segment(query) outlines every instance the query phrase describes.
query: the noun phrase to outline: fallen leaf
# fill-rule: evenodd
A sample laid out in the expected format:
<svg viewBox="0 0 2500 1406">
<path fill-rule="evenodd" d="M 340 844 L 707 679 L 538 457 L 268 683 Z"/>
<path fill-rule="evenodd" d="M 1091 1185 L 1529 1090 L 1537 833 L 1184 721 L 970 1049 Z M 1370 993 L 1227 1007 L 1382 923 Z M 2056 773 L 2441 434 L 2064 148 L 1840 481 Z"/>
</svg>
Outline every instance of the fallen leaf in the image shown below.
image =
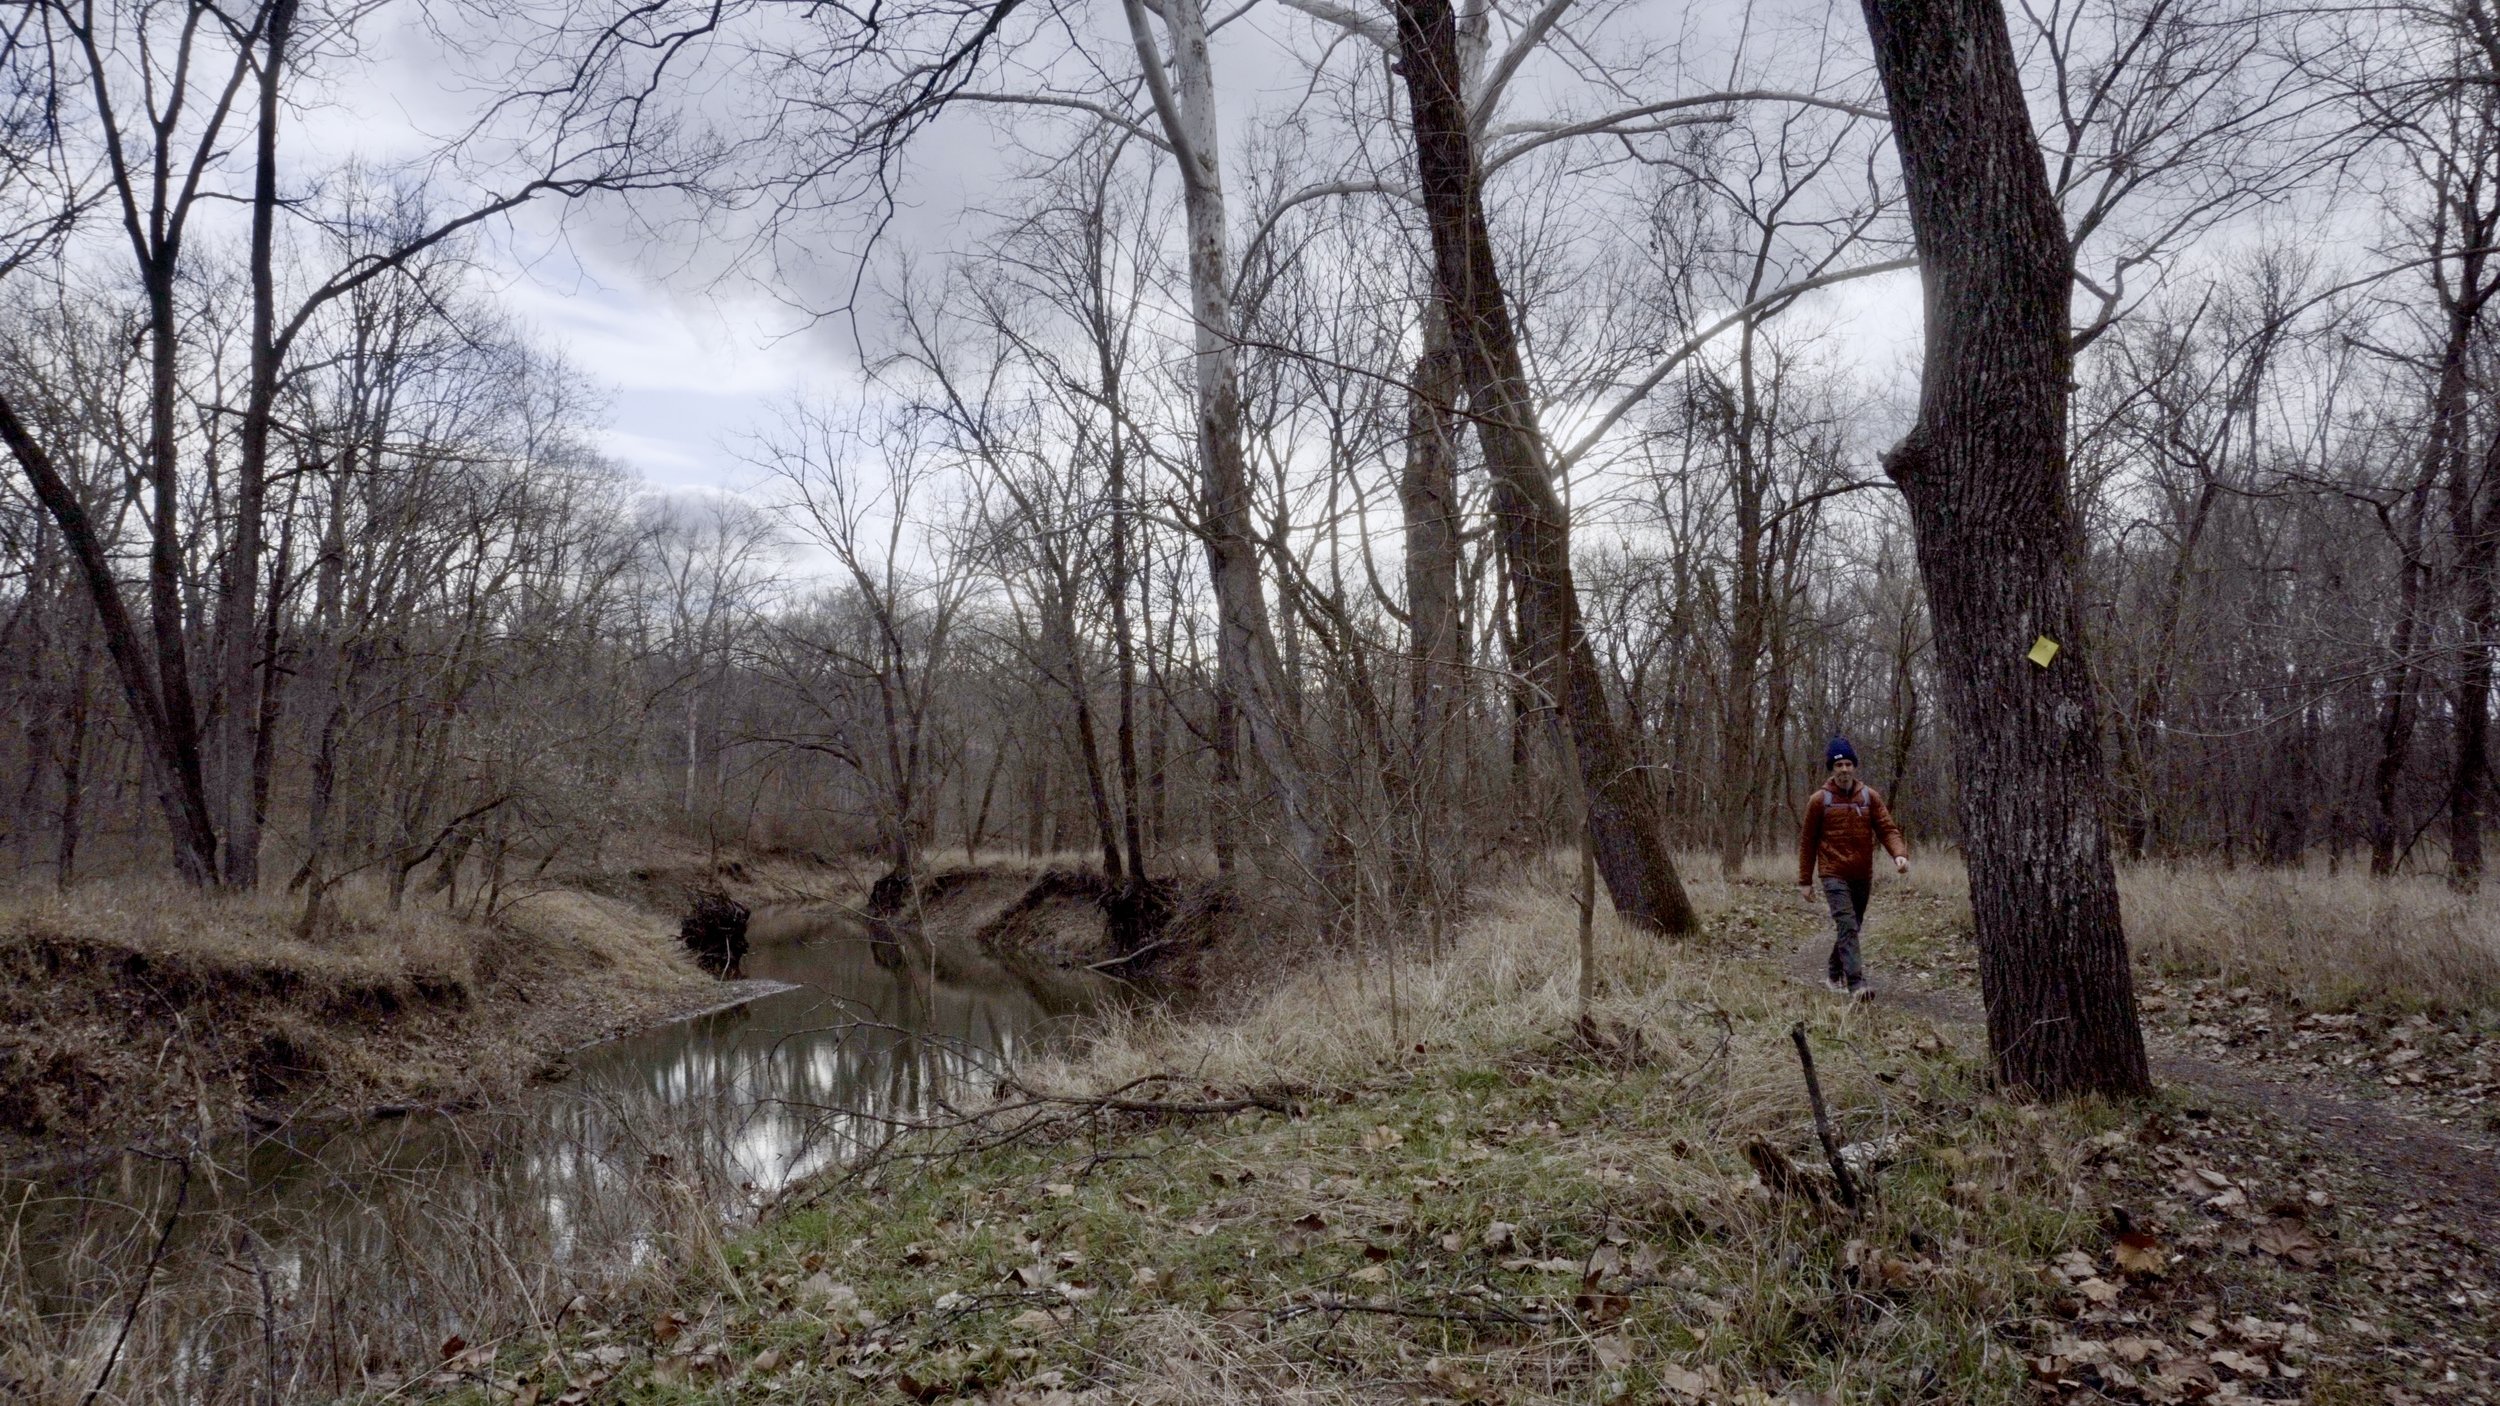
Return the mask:
<svg viewBox="0 0 2500 1406">
<path fill-rule="evenodd" d="M 1671 1393 L 1681 1399 L 1700 1400 L 1707 1398 L 1716 1388 L 1715 1375 L 1676 1364 L 1663 1364 L 1656 1369 L 1657 1380 Z"/>
<path fill-rule="evenodd" d="M 1633 1360 L 1633 1351 L 1629 1342 L 1619 1333 L 1612 1333 L 1595 1339 L 1592 1345 L 1593 1358 L 1601 1371 L 1619 1371 L 1629 1367 Z"/>
<path fill-rule="evenodd" d="M 1491 1250 L 1509 1249 L 1515 1242 L 1518 1228 L 1515 1224 L 1499 1221 L 1489 1223 L 1481 1238 L 1484 1247 Z"/>
<path fill-rule="evenodd" d="M 2220 1349 L 2210 1353 L 2209 1358 L 2215 1365 L 2226 1368 L 2242 1378 L 2259 1379 L 2270 1375 L 2268 1364 L 2262 1359 L 2230 1349 Z"/>
<path fill-rule="evenodd" d="M 2157 1369 L 2157 1376 L 2180 1386 L 2195 1384 L 2211 1385 L 2218 1380 L 2209 1362 L 2200 1357 L 2181 1357 L 2163 1362 Z"/>
<path fill-rule="evenodd" d="M 2169 1261 L 2166 1246 L 2153 1235 L 2138 1230 L 2118 1236 L 2112 1255 L 2117 1268 L 2124 1274 L 2137 1277 L 2158 1276 L 2166 1273 Z"/>
<path fill-rule="evenodd" d="M 793 1297 L 800 1302 L 826 1311 L 841 1312 L 857 1307 L 859 1302 L 858 1294 L 852 1286 L 834 1281 L 826 1272 L 818 1271 L 794 1286 Z"/>
<path fill-rule="evenodd" d="M 2258 1251 L 2272 1257 L 2287 1260 L 2303 1268 L 2314 1268 L 2323 1259 L 2323 1247 L 2300 1221 L 2288 1219 L 2276 1219 L 2261 1226 L 2251 1235 L 2252 1243 Z"/>
<path fill-rule="evenodd" d="M 2158 1339 L 2136 1336 L 2125 1336 L 2110 1340 L 2108 1344 L 2111 1354 L 2119 1360 L 2131 1364 L 2139 1364 L 2162 1354 L 2164 1346 Z"/>
<path fill-rule="evenodd" d="M 1630 1296 L 1619 1293 L 1603 1293 L 1584 1291 L 1574 1297 L 1574 1309 L 1585 1321 L 1595 1324 L 1604 1324 L 1623 1317 L 1631 1308 Z"/>
</svg>

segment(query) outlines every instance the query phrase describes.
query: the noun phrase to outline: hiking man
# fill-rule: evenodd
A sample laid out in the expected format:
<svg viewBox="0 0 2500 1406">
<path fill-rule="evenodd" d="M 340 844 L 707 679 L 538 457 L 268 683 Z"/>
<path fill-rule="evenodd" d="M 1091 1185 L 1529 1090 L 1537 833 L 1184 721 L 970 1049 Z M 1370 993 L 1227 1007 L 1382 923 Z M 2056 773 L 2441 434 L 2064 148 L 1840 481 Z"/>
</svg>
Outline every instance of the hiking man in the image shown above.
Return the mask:
<svg viewBox="0 0 2500 1406">
<path fill-rule="evenodd" d="M 1799 861 L 1800 887 L 1812 901 L 1819 872 L 1822 893 L 1837 934 L 1827 962 L 1827 985 L 1857 998 L 1869 994 L 1860 957 L 1860 938 L 1871 889 L 1874 849 L 1879 835 L 1897 873 L 1907 875 L 1910 866 L 1904 837 L 1881 796 L 1857 779 L 1857 756 L 1846 737 L 1834 736 L 1825 752 L 1831 775 L 1807 802 L 1801 828 Z"/>
</svg>

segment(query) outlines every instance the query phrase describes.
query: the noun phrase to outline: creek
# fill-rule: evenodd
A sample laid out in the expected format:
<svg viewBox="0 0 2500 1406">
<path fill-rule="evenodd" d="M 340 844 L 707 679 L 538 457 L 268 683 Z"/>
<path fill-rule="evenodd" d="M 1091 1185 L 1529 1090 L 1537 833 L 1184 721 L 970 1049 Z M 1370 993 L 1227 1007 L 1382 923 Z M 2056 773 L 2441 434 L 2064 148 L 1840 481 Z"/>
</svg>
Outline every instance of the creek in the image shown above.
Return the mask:
<svg viewBox="0 0 2500 1406">
<path fill-rule="evenodd" d="M 943 979 L 879 966 L 862 927 L 835 906 L 766 910 L 754 920 L 746 974 L 787 987 L 731 1007 L 574 1052 L 569 1076 L 493 1108 L 375 1120 L 317 1122 L 224 1144 L 187 1163 L 131 1156 L 34 1181 L 0 1182 L 12 1272 L 0 1287 L 0 1335 L 30 1327 L 48 1342 L 66 1388 L 95 1372 L 130 1318 L 110 1397 L 204 1403 L 318 1396 L 431 1368 L 449 1351 L 560 1316 L 578 1295 L 608 1294 L 661 1261 L 693 1266 L 788 1187 L 876 1144 L 892 1126 L 1064 1037 L 1089 994 L 1067 982 L 1027 983 L 983 962 L 950 964 Z"/>
</svg>

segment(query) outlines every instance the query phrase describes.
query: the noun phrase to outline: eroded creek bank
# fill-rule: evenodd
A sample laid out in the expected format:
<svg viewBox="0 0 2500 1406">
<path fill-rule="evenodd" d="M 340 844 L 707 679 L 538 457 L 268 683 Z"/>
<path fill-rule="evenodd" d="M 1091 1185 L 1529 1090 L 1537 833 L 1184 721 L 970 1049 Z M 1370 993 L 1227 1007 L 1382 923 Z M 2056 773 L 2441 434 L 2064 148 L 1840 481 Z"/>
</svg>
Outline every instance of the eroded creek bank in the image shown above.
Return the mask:
<svg viewBox="0 0 2500 1406">
<path fill-rule="evenodd" d="M 434 1365 L 445 1349 L 557 1317 L 575 1295 L 609 1292 L 651 1261 L 701 1255 L 784 1187 L 887 1135 L 892 1119 L 925 1110 L 950 1092 L 984 1087 L 1002 1067 L 1068 1035 L 1079 1018 L 1125 989 L 1084 951 L 1088 904 L 1074 891 L 1031 902 L 1036 876 L 975 873 L 936 879 L 921 900 L 928 943 L 883 952 L 857 904 L 828 901 L 761 908 L 751 924 L 745 991 L 770 982 L 770 993 L 699 1017 L 576 1050 L 555 1082 L 472 1111 L 283 1125 L 185 1156 L 135 1154 L 0 1184 L 14 1248 L 0 1292 L 0 1355 L 0 1386 L 27 1390 L 93 1380 L 134 1296 L 142 1299 L 117 1371 L 170 1384 L 164 1399 L 220 1400 L 227 1385 L 276 1377 L 314 1394 Z"/>
</svg>

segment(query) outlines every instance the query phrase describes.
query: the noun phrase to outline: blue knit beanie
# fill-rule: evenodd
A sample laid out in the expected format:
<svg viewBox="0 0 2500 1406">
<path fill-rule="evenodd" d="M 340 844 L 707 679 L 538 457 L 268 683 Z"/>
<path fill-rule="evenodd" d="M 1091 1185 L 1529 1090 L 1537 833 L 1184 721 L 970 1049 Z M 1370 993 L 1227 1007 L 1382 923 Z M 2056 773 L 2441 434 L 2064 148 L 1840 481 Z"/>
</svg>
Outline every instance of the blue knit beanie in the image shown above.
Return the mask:
<svg viewBox="0 0 2500 1406">
<path fill-rule="evenodd" d="M 1847 737 L 1835 735 L 1827 745 L 1825 761 L 1829 765 L 1845 760 L 1856 763 L 1859 758 Z"/>
</svg>

